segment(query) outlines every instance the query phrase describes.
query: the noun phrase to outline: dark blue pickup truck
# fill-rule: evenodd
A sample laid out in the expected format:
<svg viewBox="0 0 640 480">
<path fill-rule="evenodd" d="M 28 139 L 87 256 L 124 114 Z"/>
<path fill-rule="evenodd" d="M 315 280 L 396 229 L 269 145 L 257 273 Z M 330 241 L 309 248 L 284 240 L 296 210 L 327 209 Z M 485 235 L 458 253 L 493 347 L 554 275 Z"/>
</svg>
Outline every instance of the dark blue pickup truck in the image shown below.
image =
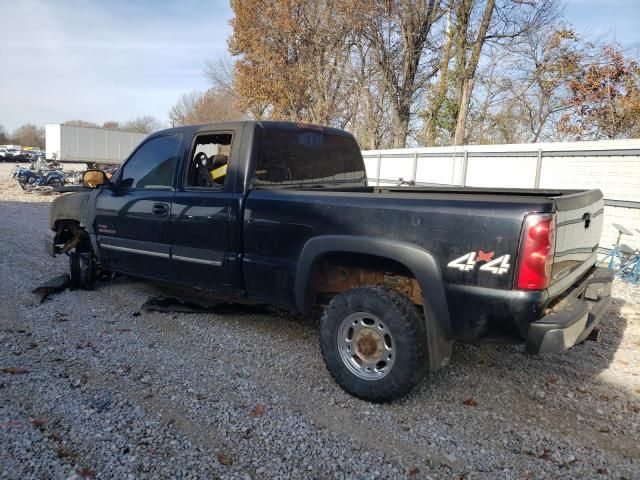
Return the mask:
<svg viewBox="0 0 640 480">
<path fill-rule="evenodd" d="M 197 294 L 231 301 L 269 304 L 305 314 L 322 308 L 320 343 L 325 362 L 334 379 L 348 392 L 370 401 L 389 401 L 406 393 L 428 373 L 449 363 L 452 341 L 523 343 L 529 353 L 561 352 L 585 339 L 600 320 L 610 302 L 611 273 L 594 267 L 603 221 L 603 198 L 600 190 L 519 190 L 446 187 L 412 188 L 368 186 L 360 149 L 352 135 L 336 129 L 296 123 L 249 121 L 175 128 L 152 134 L 138 147 L 109 181 L 101 171 L 87 171 L 83 191 L 60 196 L 52 205 L 47 247 L 51 255 L 68 253 L 73 286 L 90 289 L 98 268 L 192 289 Z"/>
</svg>

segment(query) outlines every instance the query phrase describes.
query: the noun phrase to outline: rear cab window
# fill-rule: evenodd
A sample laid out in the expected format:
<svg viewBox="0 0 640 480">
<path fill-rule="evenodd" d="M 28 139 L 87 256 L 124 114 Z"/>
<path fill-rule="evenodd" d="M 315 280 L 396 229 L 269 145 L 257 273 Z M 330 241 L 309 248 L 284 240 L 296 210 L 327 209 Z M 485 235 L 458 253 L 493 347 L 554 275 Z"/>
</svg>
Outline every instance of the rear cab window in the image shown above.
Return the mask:
<svg viewBox="0 0 640 480">
<path fill-rule="evenodd" d="M 320 127 L 307 128 L 266 128 L 261 131 L 254 178 L 254 186 L 271 187 L 352 186 L 366 186 L 366 176 L 359 146 L 353 137 Z"/>
</svg>

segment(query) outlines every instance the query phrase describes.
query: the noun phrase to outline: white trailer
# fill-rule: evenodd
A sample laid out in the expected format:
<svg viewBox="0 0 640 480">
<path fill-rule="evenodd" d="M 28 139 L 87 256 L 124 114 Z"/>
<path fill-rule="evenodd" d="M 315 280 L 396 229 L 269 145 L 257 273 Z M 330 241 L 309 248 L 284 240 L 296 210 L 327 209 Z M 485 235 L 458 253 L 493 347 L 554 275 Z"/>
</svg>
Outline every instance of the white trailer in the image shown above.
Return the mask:
<svg viewBox="0 0 640 480">
<path fill-rule="evenodd" d="M 122 162 L 147 135 L 145 134 L 94 127 L 89 127 L 61 124 L 47 124 L 45 132 L 46 158 L 67 162 L 100 163 L 116 164 Z"/>
</svg>

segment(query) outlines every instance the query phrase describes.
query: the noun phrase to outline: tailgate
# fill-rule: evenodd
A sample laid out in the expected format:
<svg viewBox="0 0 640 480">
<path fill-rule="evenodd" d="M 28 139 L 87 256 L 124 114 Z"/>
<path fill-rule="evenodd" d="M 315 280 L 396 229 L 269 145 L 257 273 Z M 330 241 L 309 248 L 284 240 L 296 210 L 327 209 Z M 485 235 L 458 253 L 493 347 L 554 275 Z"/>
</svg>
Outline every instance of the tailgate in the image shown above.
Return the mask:
<svg viewBox="0 0 640 480">
<path fill-rule="evenodd" d="M 552 197 L 556 211 L 556 243 L 550 290 L 552 296 L 560 293 L 585 273 L 595 262 L 603 225 L 604 213 L 604 204 L 602 192 L 596 189 L 556 197 Z"/>
</svg>

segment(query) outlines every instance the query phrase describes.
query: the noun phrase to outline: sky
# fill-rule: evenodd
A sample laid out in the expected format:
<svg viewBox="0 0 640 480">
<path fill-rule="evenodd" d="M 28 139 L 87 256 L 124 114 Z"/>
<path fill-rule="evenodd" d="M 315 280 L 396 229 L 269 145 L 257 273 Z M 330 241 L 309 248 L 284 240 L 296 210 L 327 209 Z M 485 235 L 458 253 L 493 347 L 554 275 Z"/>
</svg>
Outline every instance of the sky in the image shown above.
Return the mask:
<svg viewBox="0 0 640 480">
<path fill-rule="evenodd" d="M 592 41 L 618 42 L 631 53 L 638 54 L 640 47 L 640 0 L 565 0 L 564 18 L 574 26 L 577 32 L 585 36 Z"/>
<path fill-rule="evenodd" d="M 231 31 L 229 23 L 232 13 L 227 0 L 184 0 L 171 2 L 164 0 L 0 0 L 0 124 L 9 132 L 26 122 L 41 125 L 79 119 L 101 123 L 111 120 L 124 121 L 142 115 L 151 115 L 166 124 L 168 112 L 182 94 L 207 88 L 207 81 L 203 74 L 205 60 L 227 56 L 226 40 Z M 640 18 L 640 0 L 566 0 L 565 17 L 580 32 L 586 32 L 592 40 L 613 40 L 614 31 L 616 40 L 638 53 Z"/>
<path fill-rule="evenodd" d="M 81 119 L 101 124 L 109 120 L 124 121 L 140 115 L 151 115 L 166 123 L 168 112 L 182 94 L 207 88 L 207 80 L 203 75 L 204 61 L 227 55 L 226 40 L 231 31 L 228 21 L 232 15 L 228 2 L 222 0 L 196 1 L 82 0 L 0 0 L 0 124 L 9 132 L 28 121 L 39 125 Z"/>
</svg>

